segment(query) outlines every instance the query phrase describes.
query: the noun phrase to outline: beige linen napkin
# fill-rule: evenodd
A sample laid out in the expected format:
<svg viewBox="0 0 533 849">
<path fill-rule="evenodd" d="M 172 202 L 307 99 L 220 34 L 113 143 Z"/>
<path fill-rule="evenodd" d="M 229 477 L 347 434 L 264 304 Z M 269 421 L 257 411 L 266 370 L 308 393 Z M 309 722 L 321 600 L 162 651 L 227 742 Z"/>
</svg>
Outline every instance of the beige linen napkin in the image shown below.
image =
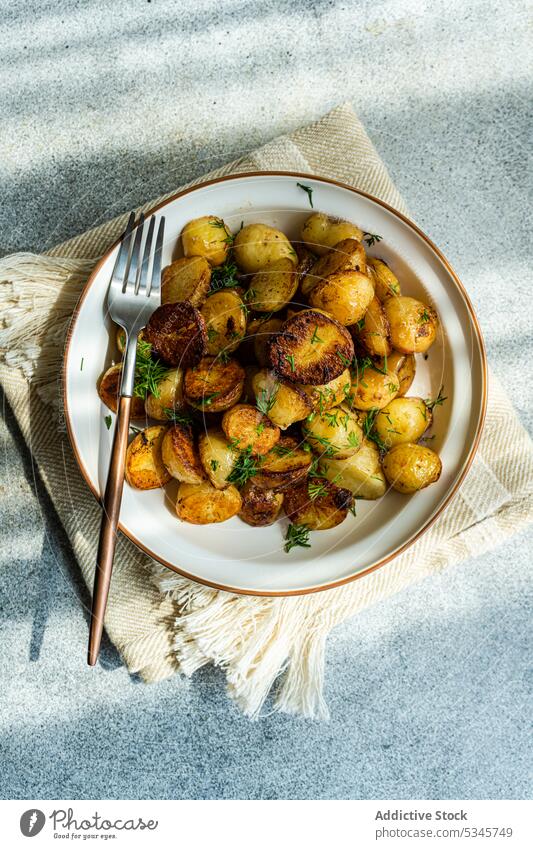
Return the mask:
<svg viewBox="0 0 533 849">
<path fill-rule="evenodd" d="M 531 520 L 533 468 L 531 444 L 500 385 L 491 375 L 486 425 L 475 463 L 456 498 L 431 529 L 407 551 L 386 566 L 353 583 L 331 591 L 302 597 L 280 598 L 239 597 L 196 585 L 155 564 L 124 537 L 119 540 L 105 627 L 131 672 L 137 672 L 149 683 L 179 672 L 189 675 L 210 661 L 225 668 L 229 693 L 247 715 L 255 718 L 277 678 L 275 708 L 312 717 L 328 716 L 322 693 L 325 641 L 332 628 L 361 609 L 449 565 L 493 548 Z M 3 353 L 0 375 L 9 401 L 73 547 L 88 587 L 92 585 L 100 512 L 75 463 L 62 420 L 59 378 L 65 333 L 81 289 L 97 259 L 123 229 L 127 214 L 58 246 L 43 256 L 17 254 L 0 261 L 3 326 L 0 336 Z M 324 118 L 211 173 L 209 177 L 253 170 L 294 170 L 332 177 L 372 193 L 404 212 L 405 207 L 358 119 L 347 104 L 333 110 Z"/>
</svg>

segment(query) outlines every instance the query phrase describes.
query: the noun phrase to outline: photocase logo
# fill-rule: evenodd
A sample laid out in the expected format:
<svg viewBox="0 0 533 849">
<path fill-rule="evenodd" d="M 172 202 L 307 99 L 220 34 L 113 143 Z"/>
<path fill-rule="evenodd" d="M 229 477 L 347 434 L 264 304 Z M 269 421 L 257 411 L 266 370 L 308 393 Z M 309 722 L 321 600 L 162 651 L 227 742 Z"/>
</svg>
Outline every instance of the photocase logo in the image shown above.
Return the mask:
<svg viewBox="0 0 533 849">
<path fill-rule="evenodd" d="M 27 837 L 33 837 L 40 833 L 40 832 L 44 826 L 46 819 L 45 815 L 40 809 L 29 809 L 23 813 L 20 819 L 20 829 L 23 835 Z"/>
</svg>

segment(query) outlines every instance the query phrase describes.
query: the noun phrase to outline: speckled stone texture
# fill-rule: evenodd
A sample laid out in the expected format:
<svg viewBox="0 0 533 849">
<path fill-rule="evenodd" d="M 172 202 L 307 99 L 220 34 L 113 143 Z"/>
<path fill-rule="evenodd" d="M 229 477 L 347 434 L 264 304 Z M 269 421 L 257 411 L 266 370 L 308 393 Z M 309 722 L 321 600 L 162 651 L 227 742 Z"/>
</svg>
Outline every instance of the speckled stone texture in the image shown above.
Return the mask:
<svg viewBox="0 0 533 849">
<path fill-rule="evenodd" d="M 525 424 L 531 428 L 531 321 L 527 297 L 532 287 L 528 235 L 531 225 L 531 70 L 527 12 L 522 3 L 316 0 L 194 0 L 140 2 L 136 0 L 33 0 L 20 4 L 0 1 L 2 132 L 0 136 L 0 250 L 44 249 L 316 117 L 340 101 L 351 100 L 419 224 L 443 249 L 470 291 L 483 327 L 492 367 L 502 379 Z M 6 798 L 521 798 L 531 796 L 528 664 L 531 610 L 531 532 L 523 534 L 489 555 L 453 568 L 365 612 L 337 630 L 329 641 L 326 693 L 334 717 L 327 725 L 266 713 L 258 724 L 245 721 L 224 696 L 222 674 L 209 668 L 187 683 L 176 678 L 148 688 L 129 676 L 109 644 L 96 671 L 85 668 L 87 597 L 68 546 L 7 410 L 2 509 L 2 701 L 0 709 L 1 795 Z"/>
</svg>

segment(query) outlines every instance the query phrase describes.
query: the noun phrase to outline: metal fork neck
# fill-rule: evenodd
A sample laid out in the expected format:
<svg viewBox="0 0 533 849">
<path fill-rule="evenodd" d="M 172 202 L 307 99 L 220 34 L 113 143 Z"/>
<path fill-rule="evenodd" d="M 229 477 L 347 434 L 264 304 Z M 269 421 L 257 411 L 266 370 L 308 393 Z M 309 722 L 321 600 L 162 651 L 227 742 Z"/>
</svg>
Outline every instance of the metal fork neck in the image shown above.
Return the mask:
<svg viewBox="0 0 533 849">
<path fill-rule="evenodd" d="M 130 397 L 133 395 L 135 372 L 137 341 L 137 333 L 126 333 L 126 345 L 123 363 L 121 384 L 120 391 L 120 395 Z"/>
</svg>

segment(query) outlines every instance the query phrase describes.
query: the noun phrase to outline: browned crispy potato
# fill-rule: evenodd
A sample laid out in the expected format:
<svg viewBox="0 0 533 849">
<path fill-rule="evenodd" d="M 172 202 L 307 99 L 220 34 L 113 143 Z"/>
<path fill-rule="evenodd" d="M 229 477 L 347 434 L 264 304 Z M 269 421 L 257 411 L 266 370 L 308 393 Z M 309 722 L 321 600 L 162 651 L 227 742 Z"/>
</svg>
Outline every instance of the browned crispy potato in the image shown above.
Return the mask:
<svg viewBox="0 0 533 849">
<path fill-rule="evenodd" d="M 269 452 L 278 441 L 280 437 L 280 428 L 275 426 L 269 418 L 261 413 L 256 407 L 246 404 L 237 404 L 223 414 L 221 425 L 228 440 L 233 441 L 240 451 L 250 448 L 253 455 L 263 455 Z"/>
<path fill-rule="evenodd" d="M 211 276 L 211 267 L 205 258 L 200 256 L 191 256 L 178 259 L 163 269 L 161 283 L 161 304 L 187 301 L 198 308 L 203 304 L 209 291 Z"/>
<path fill-rule="evenodd" d="M 320 385 L 328 383 L 341 374 L 354 355 L 353 341 L 348 331 L 340 323 L 321 312 L 306 310 L 295 315 L 284 323 L 280 329 L 270 340 L 268 346 L 268 356 L 271 367 L 280 375 L 291 382 L 305 384 Z"/>
<path fill-rule="evenodd" d="M 376 295 L 382 303 L 392 296 L 398 296 L 401 294 L 400 285 L 398 279 L 383 260 L 368 256 L 367 260 L 368 264 L 367 270 L 374 286 Z"/>
<path fill-rule="evenodd" d="M 311 478 L 288 488 L 285 494 L 284 507 L 286 514 L 295 524 L 304 525 L 311 530 L 324 530 L 332 528 L 343 522 L 353 504 L 353 495 L 348 489 L 342 488 L 322 478 Z"/>
<path fill-rule="evenodd" d="M 430 426 L 433 418 L 431 409 L 427 407 L 423 399 L 415 397 L 397 397 L 377 414 L 373 423 L 373 428 L 383 444 L 390 448 L 398 444 L 407 443 L 416 443 Z"/>
<path fill-rule="evenodd" d="M 177 423 L 168 428 L 163 438 L 161 448 L 161 454 L 163 462 L 170 475 L 180 481 L 191 483 L 199 483 L 207 478 L 199 458 L 195 443 L 192 426 Z"/>
<path fill-rule="evenodd" d="M 223 522 L 238 514 L 241 508 L 241 497 L 239 491 L 231 485 L 224 489 L 216 489 L 208 482 L 197 484 L 181 483 L 178 490 L 176 505 L 177 516 L 183 521 L 198 525 Z"/>
<path fill-rule="evenodd" d="M 145 338 L 152 346 L 152 350 L 162 361 L 171 366 L 180 366 L 184 369 L 196 364 L 206 351 L 207 341 L 207 333 L 204 319 L 200 312 L 187 301 L 173 304 L 165 304 L 157 308 L 151 316 L 145 329 Z"/>
<path fill-rule="evenodd" d="M 397 395 L 404 396 L 409 389 L 414 379 L 416 371 L 416 363 L 414 355 L 403 354 L 393 350 L 389 356 L 379 359 L 377 363 L 378 368 L 393 371 L 397 374 L 400 384 L 400 390 Z"/>
<path fill-rule="evenodd" d="M 307 440 L 316 454 L 340 458 L 344 458 L 350 456 L 358 451 L 363 441 L 363 433 L 356 414 L 347 408 L 335 407 L 326 412 L 312 414 L 306 422 L 302 429 Z"/>
<path fill-rule="evenodd" d="M 199 454 L 202 465 L 212 485 L 217 489 L 223 489 L 229 485 L 227 479 L 231 473 L 238 455 L 238 450 L 228 443 L 226 435 L 221 430 L 209 430 L 199 435 Z"/>
<path fill-rule="evenodd" d="M 240 399 L 243 390 L 245 373 L 243 368 L 237 361 L 232 359 L 225 363 L 211 357 L 203 357 L 196 366 L 186 371 L 184 382 L 184 392 L 186 401 L 192 406 L 205 412 L 218 412 L 228 409 Z"/>
<path fill-rule="evenodd" d="M 241 229 L 235 238 L 233 244 L 235 260 L 240 269 L 246 273 L 255 273 L 266 268 L 281 258 L 288 257 L 296 267 L 297 263 L 297 255 L 287 237 L 280 231 L 267 225 L 258 223 L 248 225 Z"/>
<path fill-rule="evenodd" d="M 307 384 L 301 384 L 297 387 L 304 392 L 311 402 L 313 409 L 321 413 L 343 403 L 350 394 L 351 388 L 351 376 L 350 371 L 347 367 L 338 377 L 326 384 L 314 386 Z"/>
<path fill-rule="evenodd" d="M 315 286 L 309 293 L 309 302 L 311 306 L 326 311 L 342 325 L 352 325 L 363 318 L 374 296 L 374 290 L 370 280 L 366 274 L 358 271 L 345 270 L 331 275 L 323 282 Z"/>
<path fill-rule="evenodd" d="M 388 356 L 392 350 L 389 339 L 389 326 L 381 303 L 377 297 L 374 297 L 370 303 L 364 316 L 357 324 L 353 325 L 350 329 L 355 340 L 359 342 L 370 355 L 376 357 L 381 357 Z"/>
<path fill-rule="evenodd" d="M 435 340 L 438 326 L 438 318 L 434 309 L 411 297 L 401 296 L 389 298 L 384 305 L 385 314 L 390 326 L 390 337 L 392 345 L 396 350 L 407 354 L 422 353 L 428 350 Z"/>
<path fill-rule="evenodd" d="M 324 213 L 317 212 L 310 215 L 304 223 L 301 233 L 301 239 L 315 253 L 320 256 L 326 254 L 330 248 L 342 241 L 349 238 L 362 242 L 363 236 L 363 231 L 355 225 L 350 222 L 330 216 Z"/>
<path fill-rule="evenodd" d="M 282 319 L 275 317 L 264 319 L 254 319 L 250 324 L 247 331 L 253 340 L 253 352 L 260 366 L 263 368 L 268 366 L 268 356 L 267 349 L 268 343 L 273 333 L 277 332 L 281 327 L 283 323 Z"/>
<path fill-rule="evenodd" d="M 283 493 L 276 492 L 256 486 L 253 480 L 249 480 L 244 486 L 241 492 L 242 504 L 239 516 L 246 523 L 253 526 L 264 526 L 271 525 L 278 517 L 284 498 Z"/>
<path fill-rule="evenodd" d="M 312 411 L 312 406 L 308 396 L 295 385 L 282 380 L 271 371 L 264 369 L 256 373 L 253 379 L 253 387 L 258 409 L 266 415 L 275 425 L 284 430 L 294 423 L 305 419 Z"/>
<path fill-rule="evenodd" d="M 366 253 L 362 243 L 352 238 L 347 238 L 337 244 L 333 247 L 313 265 L 302 281 L 301 289 L 303 296 L 308 296 L 312 289 L 333 275 L 343 271 L 360 271 L 365 274 L 366 264 Z"/>
<path fill-rule="evenodd" d="M 270 263 L 266 268 L 254 274 L 245 296 L 246 303 L 253 309 L 259 312 L 276 312 L 282 309 L 293 297 L 298 287 L 298 279 L 293 260 L 287 256 Z"/>
<path fill-rule="evenodd" d="M 296 271 L 299 284 L 302 284 L 307 274 L 316 262 L 317 257 L 304 245 L 298 242 L 295 246 L 298 259 L 298 263 Z"/>
<path fill-rule="evenodd" d="M 98 388 L 99 397 L 102 401 L 112 412 L 117 413 L 118 401 L 122 371 L 122 363 L 109 367 L 101 378 Z M 132 419 L 140 419 L 145 418 L 144 399 L 135 395 L 132 397 L 131 416 Z"/>
<path fill-rule="evenodd" d="M 232 240 L 230 232 L 223 220 L 213 215 L 208 215 L 189 221 L 185 226 L 181 234 L 183 250 L 185 257 L 194 256 L 204 257 L 212 266 L 222 265 L 226 260 Z"/>
<path fill-rule="evenodd" d="M 325 475 L 327 479 L 342 487 L 346 488 L 357 498 L 368 500 L 374 500 L 383 496 L 387 490 L 386 481 L 381 468 L 379 452 L 374 442 L 364 439 L 360 449 L 353 455 L 345 459 L 336 459 L 323 456 L 320 461 L 319 468 L 320 472 Z"/>
<path fill-rule="evenodd" d="M 399 492 L 409 494 L 426 487 L 439 479 L 442 469 L 442 462 L 436 453 L 427 447 L 411 443 L 404 443 L 394 446 L 385 456 L 383 462 L 383 470 L 390 485 Z"/>
<path fill-rule="evenodd" d="M 207 353 L 214 356 L 221 352 L 230 353 L 236 349 L 246 334 L 246 313 L 243 302 L 235 290 L 225 289 L 216 292 L 209 296 L 201 308 L 201 313 L 205 321 L 207 330 Z"/>
<path fill-rule="evenodd" d="M 161 448 L 166 429 L 162 424 L 149 427 L 137 434 L 129 445 L 126 453 L 125 474 L 126 479 L 130 486 L 137 489 L 144 490 L 159 488 L 168 483 L 171 477 L 162 461 Z"/>
<path fill-rule="evenodd" d="M 310 452 L 300 448 L 296 439 L 289 437 L 282 437 L 264 459 L 259 473 L 253 479 L 256 486 L 266 489 L 287 491 L 294 483 L 307 476 L 312 463 L 312 456 Z"/>
<path fill-rule="evenodd" d="M 355 409 L 360 410 L 383 409 L 398 393 L 400 384 L 397 374 L 392 371 L 381 372 L 371 366 L 358 367 L 352 377 L 352 388 L 349 402 Z"/>
<path fill-rule="evenodd" d="M 162 380 L 157 384 L 158 392 L 157 396 L 151 393 L 148 394 L 145 401 L 145 410 L 148 417 L 161 421 L 166 421 L 172 418 L 172 413 L 183 407 L 184 403 L 183 398 L 183 380 L 184 374 L 182 369 L 178 368 L 176 369 L 170 369 Z"/>
</svg>

